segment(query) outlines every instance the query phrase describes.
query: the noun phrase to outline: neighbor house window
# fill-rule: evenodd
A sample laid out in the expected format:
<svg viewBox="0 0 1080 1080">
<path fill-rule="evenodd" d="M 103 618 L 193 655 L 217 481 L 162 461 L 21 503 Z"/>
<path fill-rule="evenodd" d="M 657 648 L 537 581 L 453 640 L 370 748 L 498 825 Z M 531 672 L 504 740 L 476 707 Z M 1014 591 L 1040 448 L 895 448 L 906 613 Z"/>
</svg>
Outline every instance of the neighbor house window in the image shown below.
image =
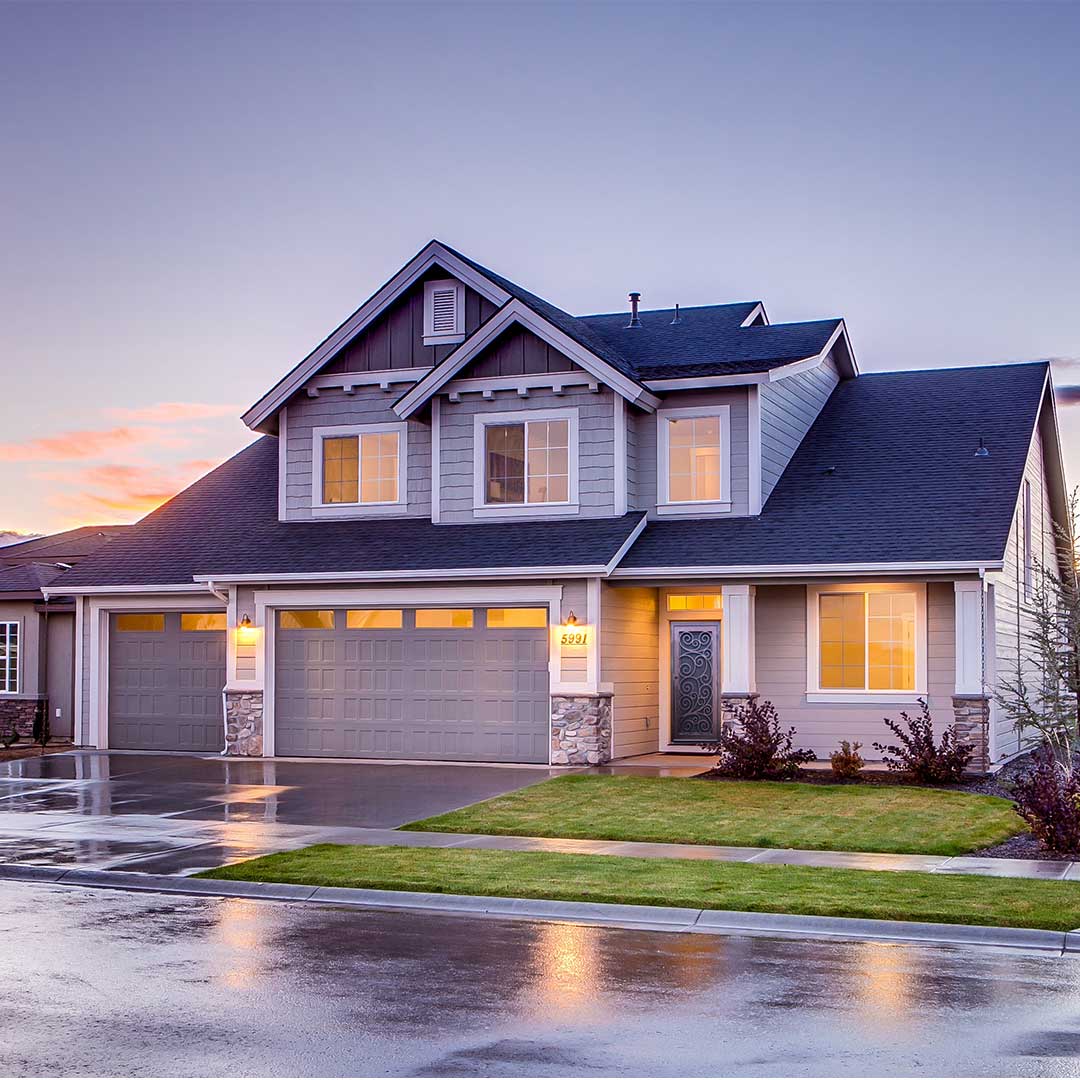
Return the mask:
<svg viewBox="0 0 1080 1080">
<path fill-rule="evenodd" d="M 282 630 L 300 630 L 304 629 L 325 630 L 333 630 L 335 623 L 333 610 L 285 610 L 280 612 L 279 619 L 279 625 Z"/>
<path fill-rule="evenodd" d="M 19 669 L 18 659 L 19 649 L 19 622 L 0 622 L 0 693 L 18 693 L 19 689 L 18 675 Z"/>
<path fill-rule="evenodd" d="M 382 505 L 399 503 L 402 499 L 405 424 L 393 424 L 337 429 L 316 429 L 315 436 L 319 449 L 316 459 L 317 482 L 320 497 L 318 503 L 325 507 Z"/>
<path fill-rule="evenodd" d="M 671 409 L 658 411 L 658 474 L 660 478 L 659 504 L 663 507 L 691 507 L 697 504 L 707 505 L 714 509 L 728 509 L 730 501 L 730 439 L 729 424 L 730 410 L 728 406 L 715 406 L 701 409 Z"/>
<path fill-rule="evenodd" d="M 424 290 L 424 326 L 423 345 L 455 344 L 464 340 L 465 328 L 465 296 L 463 283 L 452 279 L 426 282 Z"/>
<path fill-rule="evenodd" d="M 471 628 L 473 624 L 473 609 L 418 609 L 415 613 L 415 625 L 417 629 L 456 629 Z"/>
<path fill-rule="evenodd" d="M 919 592 L 902 590 L 834 591 L 823 589 L 817 594 L 818 686 L 822 691 L 915 691 L 917 687 L 917 658 L 921 631 Z"/>
<path fill-rule="evenodd" d="M 481 483 L 478 505 L 491 507 L 540 506 L 547 504 L 572 504 L 576 498 L 574 469 L 576 462 L 576 412 L 565 411 L 526 418 L 517 413 L 507 421 L 477 416 L 475 433 L 481 450 L 479 464 Z"/>
</svg>

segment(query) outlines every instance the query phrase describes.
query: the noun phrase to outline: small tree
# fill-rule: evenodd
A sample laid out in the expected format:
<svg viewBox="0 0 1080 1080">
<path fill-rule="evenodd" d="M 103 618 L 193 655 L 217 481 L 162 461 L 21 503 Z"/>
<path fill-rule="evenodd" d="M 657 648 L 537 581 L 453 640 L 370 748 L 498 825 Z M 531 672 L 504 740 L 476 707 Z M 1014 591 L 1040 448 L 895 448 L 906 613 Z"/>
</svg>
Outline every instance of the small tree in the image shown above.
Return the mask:
<svg viewBox="0 0 1080 1080">
<path fill-rule="evenodd" d="M 1000 678 L 995 697 L 1023 740 L 1048 747 L 1061 767 L 1071 773 L 1080 748 L 1080 590 L 1077 573 L 1080 539 L 1076 531 L 1078 492 L 1074 491 L 1070 499 L 1067 523 L 1057 528 L 1058 564 L 1048 566 L 1037 561 L 1032 569 L 1033 579 L 1030 600 L 1021 604 L 1029 622 L 1019 641 L 1015 671 Z"/>
<path fill-rule="evenodd" d="M 815 760 L 815 754 L 807 749 L 794 749 L 792 737 L 797 733 L 794 727 L 784 731 L 781 727 L 778 713 L 771 702 L 752 699 L 733 708 L 733 724 L 722 727 L 716 741 L 701 745 L 710 753 L 719 755 L 714 771 L 718 775 L 742 779 L 789 779 L 797 775 L 800 765 Z"/>
</svg>

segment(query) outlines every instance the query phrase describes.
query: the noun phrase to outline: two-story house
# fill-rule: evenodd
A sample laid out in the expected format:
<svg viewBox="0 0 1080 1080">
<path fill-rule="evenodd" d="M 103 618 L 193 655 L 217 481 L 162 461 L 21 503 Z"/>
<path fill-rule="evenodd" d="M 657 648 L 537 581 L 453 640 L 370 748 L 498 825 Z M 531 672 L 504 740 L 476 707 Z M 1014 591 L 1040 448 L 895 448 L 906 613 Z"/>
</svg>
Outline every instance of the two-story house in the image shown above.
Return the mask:
<svg viewBox="0 0 1080 1080">
<path fill-rule="evenodd" d="M 77 596 L 77 739 L 88 746 L 268 755 L 587 764 L 658 751 L 695 751 L 717 731 L 730 704 L 755 694 L 774 703 L 802 744 L 825 756 L 844 738 L 870 744 L 886 735 L 883 719 L 927 697 L 939 725 L 956 724 L 988 767 L 1018 751 L 1017 737 L 992 702 L 998 670 L 1016 663 L 1036 563 L 1054 561 L 1054 523 L 1066 520 L 1066 498 L 1049 371 L 1043 363 L 860 375 L 843 319 L 771 325 L 762 302 L 640 311 L 574 317 L 433 240 L 243 415 L 262 437 L 64 576 L 64 594 Z"/>
</svg>

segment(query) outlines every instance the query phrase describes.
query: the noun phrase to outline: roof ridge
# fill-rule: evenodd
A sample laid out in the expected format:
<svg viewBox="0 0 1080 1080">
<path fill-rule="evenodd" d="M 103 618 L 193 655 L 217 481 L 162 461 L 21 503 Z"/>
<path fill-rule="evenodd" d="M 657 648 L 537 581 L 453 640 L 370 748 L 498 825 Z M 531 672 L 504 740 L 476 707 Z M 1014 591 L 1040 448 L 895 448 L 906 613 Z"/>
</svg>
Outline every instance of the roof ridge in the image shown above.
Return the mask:
<svg viewBox="0 0 1080 1080">
<path fill-rule="evenodd" d="M 860 371 L 860 378 L 872 378 L 880 376 L 899 375 L 934 374 L 942 374 L 956 372 L 969 372 L 983 370 L 999 370 L 1009 368 L 1031 368 L 1039 366 L 1047 368 L 1051 367 L 1051 361 L 1047 359 L 1025 361 L 1012 361 L 954 365 L 947 367 L 933 367 L 911 368 L 877 371 Z"/>
</svg>

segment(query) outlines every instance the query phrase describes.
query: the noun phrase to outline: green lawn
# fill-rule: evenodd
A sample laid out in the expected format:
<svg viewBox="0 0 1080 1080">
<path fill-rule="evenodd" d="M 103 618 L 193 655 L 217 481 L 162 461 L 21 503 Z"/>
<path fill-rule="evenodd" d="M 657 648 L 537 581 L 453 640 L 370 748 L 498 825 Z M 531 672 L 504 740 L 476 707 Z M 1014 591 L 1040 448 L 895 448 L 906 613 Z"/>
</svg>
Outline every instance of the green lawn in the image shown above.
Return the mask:
<svg viewBox="0 0 1080 1080">
<path fill-rule="evenodd" d="M 482 850 L 317 845 L 216 869 L 199 875 L 210 878 L 462 894 L 676 906 L 719 909 L 1041 928 L 1063 931 L 1080 927 L 1080 883 L 905 872 L 888 872 L 742 864 L 680 859 L 659 859 Z"/>
<path fill-rule="evenodd" d="M 453 812 L 405 825 L 410 830 L 854 851 L 958 855 L 992 845 L 1025 829 L 1007 800 L 958 792 L 899 786 L 828 785 L 766 782 L 715 782 L 697 779 L 614 776 L 570 775 L 551 780 Z"/>
</svg>

